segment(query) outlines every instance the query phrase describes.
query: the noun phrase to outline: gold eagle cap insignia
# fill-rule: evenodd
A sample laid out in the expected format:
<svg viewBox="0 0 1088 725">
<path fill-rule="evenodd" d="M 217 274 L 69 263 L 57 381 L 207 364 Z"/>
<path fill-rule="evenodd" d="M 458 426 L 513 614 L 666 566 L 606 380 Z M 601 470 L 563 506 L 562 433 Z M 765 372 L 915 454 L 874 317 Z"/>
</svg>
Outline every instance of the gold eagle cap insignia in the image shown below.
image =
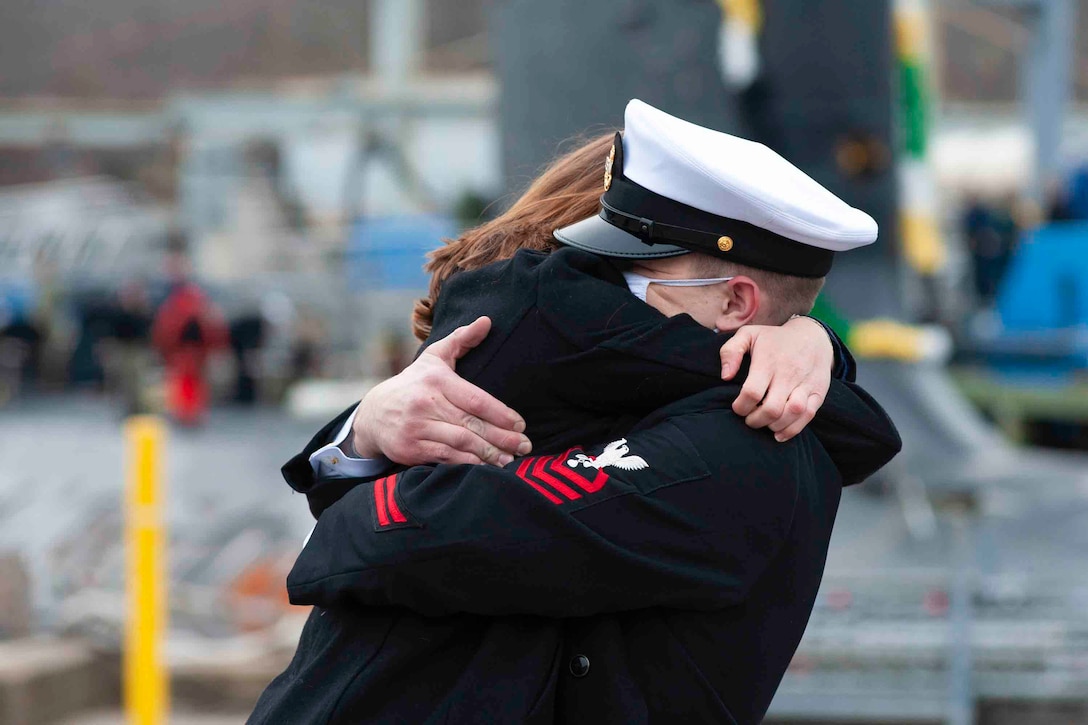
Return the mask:
<svg viewBox="0 0 1088 725">
<path fill-rule="evenodd" d="M 604 180 L 604 188 L 606 191 L 610 188 L 612 180 L 612 173 L 616 152 L 615 144 L 613 144 L 606 160 Z"/>
</svg>

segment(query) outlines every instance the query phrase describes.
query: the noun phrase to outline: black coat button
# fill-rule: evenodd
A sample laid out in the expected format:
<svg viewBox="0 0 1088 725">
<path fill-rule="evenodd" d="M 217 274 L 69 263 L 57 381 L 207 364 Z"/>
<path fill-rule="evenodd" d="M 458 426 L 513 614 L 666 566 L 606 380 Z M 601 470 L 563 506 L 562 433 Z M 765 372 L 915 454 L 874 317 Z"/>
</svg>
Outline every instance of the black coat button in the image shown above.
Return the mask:
<svg viewBox="0 0 1088 725">
<path fill-rule="evenodd" d="M 588 674 L 590 667 L 590 661 L 587 656 L 579 654 L 575 656 L 570 660 L 569 667 L 570 672 L 574 677 L 579 678 L 586 676 Z"/>
</svg>

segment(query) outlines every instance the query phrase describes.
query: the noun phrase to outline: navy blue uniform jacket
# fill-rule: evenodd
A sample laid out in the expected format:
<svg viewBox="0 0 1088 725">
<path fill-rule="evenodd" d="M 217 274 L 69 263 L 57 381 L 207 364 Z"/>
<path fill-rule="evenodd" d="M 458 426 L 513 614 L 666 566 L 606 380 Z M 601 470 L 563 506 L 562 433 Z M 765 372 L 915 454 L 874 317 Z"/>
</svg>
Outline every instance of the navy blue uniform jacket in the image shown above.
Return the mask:
<svg viewBox="0 0 1088 725">
<path fill-rule="evenodd" d="M 314 480 L 307 455 L 326 442 L 344 416 L 330 423 L 283 471 L 291 486 L 307 494 L 320 521 L 287 580 L 292 602 L 315 605 L 291 665 L 263 693 L 250 722 L 515 723 L 752 723 L 760 721 L 803 633 L 820 581 L 842 485 L 858 482 L 892 458 L 901 445 L 893 425 L 875 402 L 855 385 L 836 382 L 811 428 L 787 444 L 777 444 L 768 431 L 752 431 L 729 408 L 740 386 L 719 381 L 718 349 L 724 340 L 683 315 L 668 319 L 629 294 L 618 271 L 603 258 L 566 248 L 549 256 L 523 251 L 510 261 L 451 278 L 439 299 L 433 340 L 485 313 L 496 323 L 489 338 L 459 364 L 458 372 L 519 410 L 538 449 L 503 468 L 439 465 L 395 470 L 377 480 Z"/>
</svg>

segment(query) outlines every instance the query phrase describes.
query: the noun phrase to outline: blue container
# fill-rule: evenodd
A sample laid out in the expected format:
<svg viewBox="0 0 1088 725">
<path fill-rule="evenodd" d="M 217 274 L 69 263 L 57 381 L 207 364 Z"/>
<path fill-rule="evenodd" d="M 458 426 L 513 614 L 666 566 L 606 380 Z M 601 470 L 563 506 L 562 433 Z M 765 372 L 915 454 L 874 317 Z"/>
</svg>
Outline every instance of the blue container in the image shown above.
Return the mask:
<svg viewBox="0 0 1088 725">
<path fill-rule="evenodd" d="M 1069 374 L 1088 369 L 1088 222 L 1061 222 L 1042 227 L 1027 234 L 1011 261 L 997 298 L 997 310 L 1001 323 L 1001 332 L 995 337 L 978 343 L 978 350 L 997 369 L 1008 374 L 1048 378 L 1052 384 L 1062 384 Z"/>
<path fill-rule="evenodd" d="M 427 253 L 440 246 L 443 239 L 454 239 L 461 231 L 455 219 L 442 215 L 399 215 L 362 218 L 354 224 L 348 245 L 347 256 L 347 272 L 353 286 L 362 286 L 369 290 L 426 290 L 431 276 L 423 271 Z"/>
<path fill-rule="evenodd" d="M 1043 227 L 1027 234 L 1012 260 L 999 292 L 997 308 L 1005 330 L 1009 332 L 1035 332 L 1088 326 L 1088 222 L 1062 222 Z"/>
</svg>

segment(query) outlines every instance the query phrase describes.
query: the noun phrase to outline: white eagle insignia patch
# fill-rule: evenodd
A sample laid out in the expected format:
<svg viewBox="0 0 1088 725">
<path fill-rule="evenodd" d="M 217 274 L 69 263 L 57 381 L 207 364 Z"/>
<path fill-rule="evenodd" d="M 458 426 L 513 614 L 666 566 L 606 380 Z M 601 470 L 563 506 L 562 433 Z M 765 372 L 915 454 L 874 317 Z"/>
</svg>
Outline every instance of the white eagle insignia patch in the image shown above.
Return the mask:
<svg viewBox="0 0 1088 725">
<path fill-rule="evenodd" d="M 599 456 L 594 457 L 581 453 L 576 454 L 574 458 L 568 459 L 567 465 L 573 468 L 580 466 L 587 468 L 601 469 L 610 466 L 627 471 L 644 470 L 650 466 L 642 457 L 635 455 L 627 455 L 630 450 L 625 438 L 607 445 Z"/>
</svg>

